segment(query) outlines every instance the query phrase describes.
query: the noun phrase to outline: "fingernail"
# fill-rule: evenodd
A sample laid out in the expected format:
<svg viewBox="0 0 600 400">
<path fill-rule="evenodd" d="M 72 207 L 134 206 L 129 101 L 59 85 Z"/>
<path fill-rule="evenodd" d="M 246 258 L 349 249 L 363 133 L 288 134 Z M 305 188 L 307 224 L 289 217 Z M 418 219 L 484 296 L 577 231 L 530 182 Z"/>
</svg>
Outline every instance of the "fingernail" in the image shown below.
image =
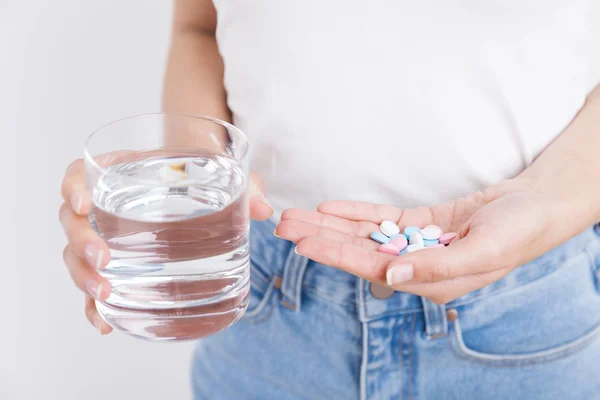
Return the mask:
<svg viewBox="0 0 600 400">
<path fill-rule="evenodd" d="M 401 264 L 390 267 L 387 271 L 386 276 L 387 284 L 390 285 L 400 284 L 401 283 L 412 280 L 414 276 L 414 269 L 412 265 L 408 264 Z"/>
<path fill-rule="evenodd" d="M 82 206 L 83 198 L 81 195 L 77 194 L 73 194 L 71 198 L 71 203 L 72 209 L 76 212 L 74 213 L 80 214 Z"/>
<path fill-rule="evenodd" d="M 87 291 L 91 296 L 97 300 L 100 300 L 100 298 L 102 291 L 102 285 L 96 281 L 92 279 L 91 279 L 86 282 L 85 286 Z"/>
<path fill-rule="evenodd" d="M 96 318 L 93 323 L 94 326 L 100 335 L 105 335 L 106 333 L 102 331 L 102 319 L 100 318 Z"/>
<path fill-rule="evenodd" d="M 84 251 L 86 260 L 89 265 L 99 270 L 103 261 L 103 250 L 99 250 L 96 246 L 90 244 L 86 246 Z"/>
<path fill-rule="evenodd" d="M 273 232 L 273 236 L 274 236 L 281 239 L 281 238 L 278 234 L 277 236 L 276 230 L 276 228 Z"/>
<path fill-rule="evenodd" d="M 298 250 L 298 248 L 296 245 L 294 248 L 294 253 L 298 255 L 302 256 Z"/>
<path fill-rule="evenodd" d="M 262 202 L 270 208 L 272 208 L 271 204 L 270 203 L 266 197 L 263 197 L 262 200 Z"/>
</svg>

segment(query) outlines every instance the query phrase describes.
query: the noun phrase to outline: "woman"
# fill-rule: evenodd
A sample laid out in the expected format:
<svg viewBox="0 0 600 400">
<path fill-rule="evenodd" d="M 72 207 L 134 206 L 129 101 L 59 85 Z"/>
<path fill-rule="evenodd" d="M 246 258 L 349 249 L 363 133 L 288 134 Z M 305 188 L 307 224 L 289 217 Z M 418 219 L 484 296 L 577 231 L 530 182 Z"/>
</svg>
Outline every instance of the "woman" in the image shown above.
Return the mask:
<svg viewBox="0 0 600 400">
<path fill-rule="evenodd" d="M 199 342 L 193 365 L 193 386 L 196 399 L 586 399 L 597 398 L 600 388 L 596 367 L 600 358 L 600 231 L 592 226 L 600 220 L 600 90 L 588 72 L 593 37 L 587 34 L 587 1 L 464 2 L 435 0 L 424 2 L 325 2 L 314 0 L 300 2 L 176 0 L 172 43 L 165 81 L 164 110 L 209 115 L 232 121 L 248 134 L 254 149 L 251 208 L 253 221 L 251 234 L 252 302 L 242 321 L 223 332 Z M 96 313 L 92 298 L 107 299 L 111 289 L 94 270 L 108 263 L 108 248 L 92 231 L 86 217 L 92 203 L 86 193 L 82 162 L 77 160 L 67 171 L 62 191 L 65 202 L 59 213 L 69 240 L 64 259 L 77 286 L 87 292 L 86 316 L 103 335 L 112 330 Z M 435 224 L 459 236 L 450 246 L 396 256 L 379 253 L 368 236 L 385 219 L 404 226 Z"/>
</svg>

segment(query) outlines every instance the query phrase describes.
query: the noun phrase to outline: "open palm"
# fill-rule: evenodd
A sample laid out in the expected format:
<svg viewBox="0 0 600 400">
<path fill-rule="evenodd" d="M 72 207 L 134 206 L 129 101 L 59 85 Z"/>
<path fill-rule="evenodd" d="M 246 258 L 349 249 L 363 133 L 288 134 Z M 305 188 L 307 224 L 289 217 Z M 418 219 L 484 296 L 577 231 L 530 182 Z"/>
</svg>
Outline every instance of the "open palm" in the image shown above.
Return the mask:
<svg viewBox="0 0 600 400">
<path fill-rule="evenodd" d="M 393 206 L 353 201 L 330 201 L 322 203 L 316 211 L 293 209 L 285 210 L 275 235 L 297 243 L 297 252 L 320 263 L 341 269 L 373 282 L 386 284 L 386 271 L 393 266 L 409 266 L 413 272 L 412 279 L 402 283 L 392 283 L 394 289 L 427 297 L 438 303 L 445 303 L 494 282 L 503 277 L 513 269 L 539 256 L 560 242 L 546 228 L 549 219 L 547 213 L 549 204 L 542 196 L 519 182 L 507 181 L 487 189 L 451 202 L 429 207 L 422 207 L 404 210 Z M 377 252 L 378 244 L 369 238 L 370 233 L 379 229 L 379 224 L 384 220 L 395 221 L 400 227 L 413 226 L 439 225 L 445 232 L 457 232 L 457 238 L 446 248 L 427 249 L 399 256 Z"/>
</svg>

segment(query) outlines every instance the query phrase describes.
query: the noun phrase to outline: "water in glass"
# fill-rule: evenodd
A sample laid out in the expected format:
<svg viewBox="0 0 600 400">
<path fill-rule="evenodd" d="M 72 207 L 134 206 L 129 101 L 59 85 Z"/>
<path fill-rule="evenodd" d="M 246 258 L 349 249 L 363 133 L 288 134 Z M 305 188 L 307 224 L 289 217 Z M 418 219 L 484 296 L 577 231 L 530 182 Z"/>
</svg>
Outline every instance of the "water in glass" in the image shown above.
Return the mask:
<svg viewBox="0 0 600 400">
<path fill-rule="evenodd" d="M 207 151 L 183 152 L 163 150 L 128 152 L 105 170 L 96 182 L 93 191 L 94 207 L 90 217 L 93 226 L 110 248 L 111 262 L 100 272 L 111 283 L 112 293 L 106 301 L 96 303 L 100 314 L 112 325 L 134 336 L 152 340 L 177 340 L 194 339 L 215 333 L 229 326 L 241 317 L 248 303 L 249 281 L 248 216 L 246 193 L 247 184 L 243 171 L 232 157 Z"/>
</svg>

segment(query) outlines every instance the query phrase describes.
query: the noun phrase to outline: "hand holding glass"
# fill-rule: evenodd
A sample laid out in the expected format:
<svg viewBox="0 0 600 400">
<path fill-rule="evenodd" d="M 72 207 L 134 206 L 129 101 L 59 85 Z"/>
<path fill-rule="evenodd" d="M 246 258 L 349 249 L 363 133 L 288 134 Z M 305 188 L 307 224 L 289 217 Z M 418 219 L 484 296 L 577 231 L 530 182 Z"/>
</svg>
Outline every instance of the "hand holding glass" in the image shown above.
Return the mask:
<svg viewBox="0 0 600 400">
<path fill-rule="evenodd" d="M 239 319 L 247 307 L 249 290 L 249 236 L 247 139 L 241 131 L 228 123 L 207 117 L 160 114 L 150 114 L 125 119 L 111 123 L 92 134 L 86 142 L 85 161 L 89 188 L 94 206 L 89 218 L 93 227 L 109 245 L 111 261 L 100 273 L 110 282 L 113 291 L 106 301 L 96 303 L 100 315 L 112 326 L 134 336 L 151 340 L 176 340 L 195 339 L 221 331 Z"/>
</svg>

